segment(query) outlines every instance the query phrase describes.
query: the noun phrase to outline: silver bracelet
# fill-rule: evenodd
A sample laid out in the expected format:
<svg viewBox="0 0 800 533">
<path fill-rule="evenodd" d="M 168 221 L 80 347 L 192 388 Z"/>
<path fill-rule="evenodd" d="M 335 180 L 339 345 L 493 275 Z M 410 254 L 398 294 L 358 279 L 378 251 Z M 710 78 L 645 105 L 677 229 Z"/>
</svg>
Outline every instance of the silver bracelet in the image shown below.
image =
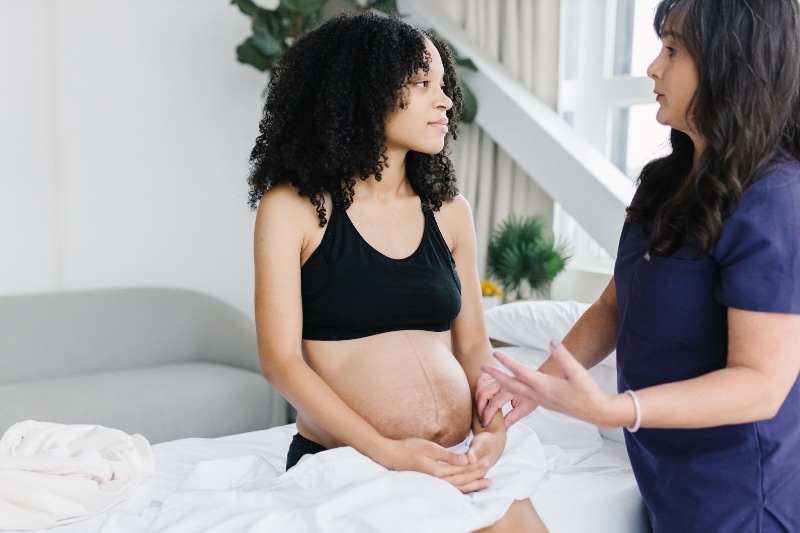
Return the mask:
<svg viewBox="0 0 800 533">
<path fill-rule="evenodd" d="M 629 432 L 634 433 L 640 429 L 641 423 L 641 411 L 640 404 L 636 393 L 632 390 L 629 389 L 624 392 L 631 397 L 634 403 L 636 416 L 634 426 L 627 428 Z"/>
</svg>

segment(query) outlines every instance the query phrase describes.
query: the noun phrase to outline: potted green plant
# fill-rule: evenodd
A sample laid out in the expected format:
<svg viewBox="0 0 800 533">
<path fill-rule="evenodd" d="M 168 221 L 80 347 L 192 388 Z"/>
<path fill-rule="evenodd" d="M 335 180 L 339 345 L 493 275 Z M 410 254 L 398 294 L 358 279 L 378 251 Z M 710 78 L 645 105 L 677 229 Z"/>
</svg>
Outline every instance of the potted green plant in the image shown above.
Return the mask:
<svg viewBox="0 0 800 533">
<path fill-rule="evenodd" d="M 492 232 L 487 250 L 487 276 L 502 286 L 507 298 L 512 292 L 518 300 L 536 295 L 541 295 L 547 291 L 556 275 L 564 269 L 569 258 L 564 245 L 556 243 L 551 233 L 547 231 L 547 225 L 542 215 L 523 217 L 512 214 L 500 223 Z"/>
</svg>

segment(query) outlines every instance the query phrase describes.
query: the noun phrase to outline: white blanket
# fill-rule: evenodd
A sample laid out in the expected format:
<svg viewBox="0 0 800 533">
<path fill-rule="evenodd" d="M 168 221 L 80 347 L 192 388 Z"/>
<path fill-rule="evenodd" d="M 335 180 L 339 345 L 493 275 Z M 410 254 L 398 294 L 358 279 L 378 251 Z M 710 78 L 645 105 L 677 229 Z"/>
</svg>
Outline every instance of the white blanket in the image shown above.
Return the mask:
<svg viewBox="0 0 800 533">
<path fill-rule="evenodd" d="M 0 529 L 26 530 L 51 527 L 84 519 L 104 511 L 129 496 L 153 470 L 153 458 L 148 441 L 140 435 L 131 436 L 121 431 L 94 425 L 66 425 L 25 420 L 9 428 L 0 440 Z"/>
<path fill-rule="evenodd" d="M 530 497 L 536 490 L 545 473 L 546 463 L 543 449 L 535 433 L 529 428 L 520 424 L 510 429 L 505 453 L 487 475 L 494 482 L 489 489 L 465 495 L 446 482 L 420 473 L 389 471 L 349 447 L 335 449 L 305 457 L 287 473 L 281 473 L 260 455 L 246 455 L 200 462 L 178 488 L 164 499 L 139 512 L 111 511 L 101 530 L 117 533 L 160 532 L 169 533 L 207 531 L 225 532 L 284 531 L 295 533 L 397 532 L 468 532 L 490 525 L 503 516 L 512 502 Z M 467 441 L 455 449 L 466 449 Z"/>
</svg>

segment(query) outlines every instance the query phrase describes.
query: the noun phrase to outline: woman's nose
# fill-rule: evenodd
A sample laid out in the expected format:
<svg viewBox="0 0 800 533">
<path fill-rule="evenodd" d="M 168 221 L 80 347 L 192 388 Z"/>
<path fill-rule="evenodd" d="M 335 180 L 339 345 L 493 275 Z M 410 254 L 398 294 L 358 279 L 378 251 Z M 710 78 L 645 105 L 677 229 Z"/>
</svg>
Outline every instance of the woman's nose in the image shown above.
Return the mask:
<svg viewBox="0 0 800 533">
<path fill-rule="evenodd" d="M 648 67 L 646 72 L 648 77 L 654 80 L 660 77 L 660 70 L 659 65 L 660 53 L 651 63 Z"/>
<path fill-rule="evenodd" d="M 437 107 L 442 107 L 446 110 L 449 110 L 453 105 L 452 99 L 448 97 L 444 90 L 444 88 L 440 88 L 440 97 L 437 102 Z"/>
</svg>

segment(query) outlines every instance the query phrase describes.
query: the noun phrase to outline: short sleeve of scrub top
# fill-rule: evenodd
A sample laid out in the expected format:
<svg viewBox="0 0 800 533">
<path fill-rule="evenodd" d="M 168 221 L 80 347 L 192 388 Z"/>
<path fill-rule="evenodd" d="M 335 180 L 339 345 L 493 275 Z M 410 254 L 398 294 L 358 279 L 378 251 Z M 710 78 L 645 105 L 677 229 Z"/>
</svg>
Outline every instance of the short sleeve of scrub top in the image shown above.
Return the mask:
<svg viewBox="0 0 800 533">
<path fill-rule="evenodd" d="M 726 222 L 723 234 L 712 253 L 719 265 L 721 278 L 715 292 L 715 299 L 725 306 L 745 310 L 800 314 L 800 199 L 800 185 L 797 174 L 781 172 L 782 164 L 751 187 L 734 213 Z"/>
</svg>

